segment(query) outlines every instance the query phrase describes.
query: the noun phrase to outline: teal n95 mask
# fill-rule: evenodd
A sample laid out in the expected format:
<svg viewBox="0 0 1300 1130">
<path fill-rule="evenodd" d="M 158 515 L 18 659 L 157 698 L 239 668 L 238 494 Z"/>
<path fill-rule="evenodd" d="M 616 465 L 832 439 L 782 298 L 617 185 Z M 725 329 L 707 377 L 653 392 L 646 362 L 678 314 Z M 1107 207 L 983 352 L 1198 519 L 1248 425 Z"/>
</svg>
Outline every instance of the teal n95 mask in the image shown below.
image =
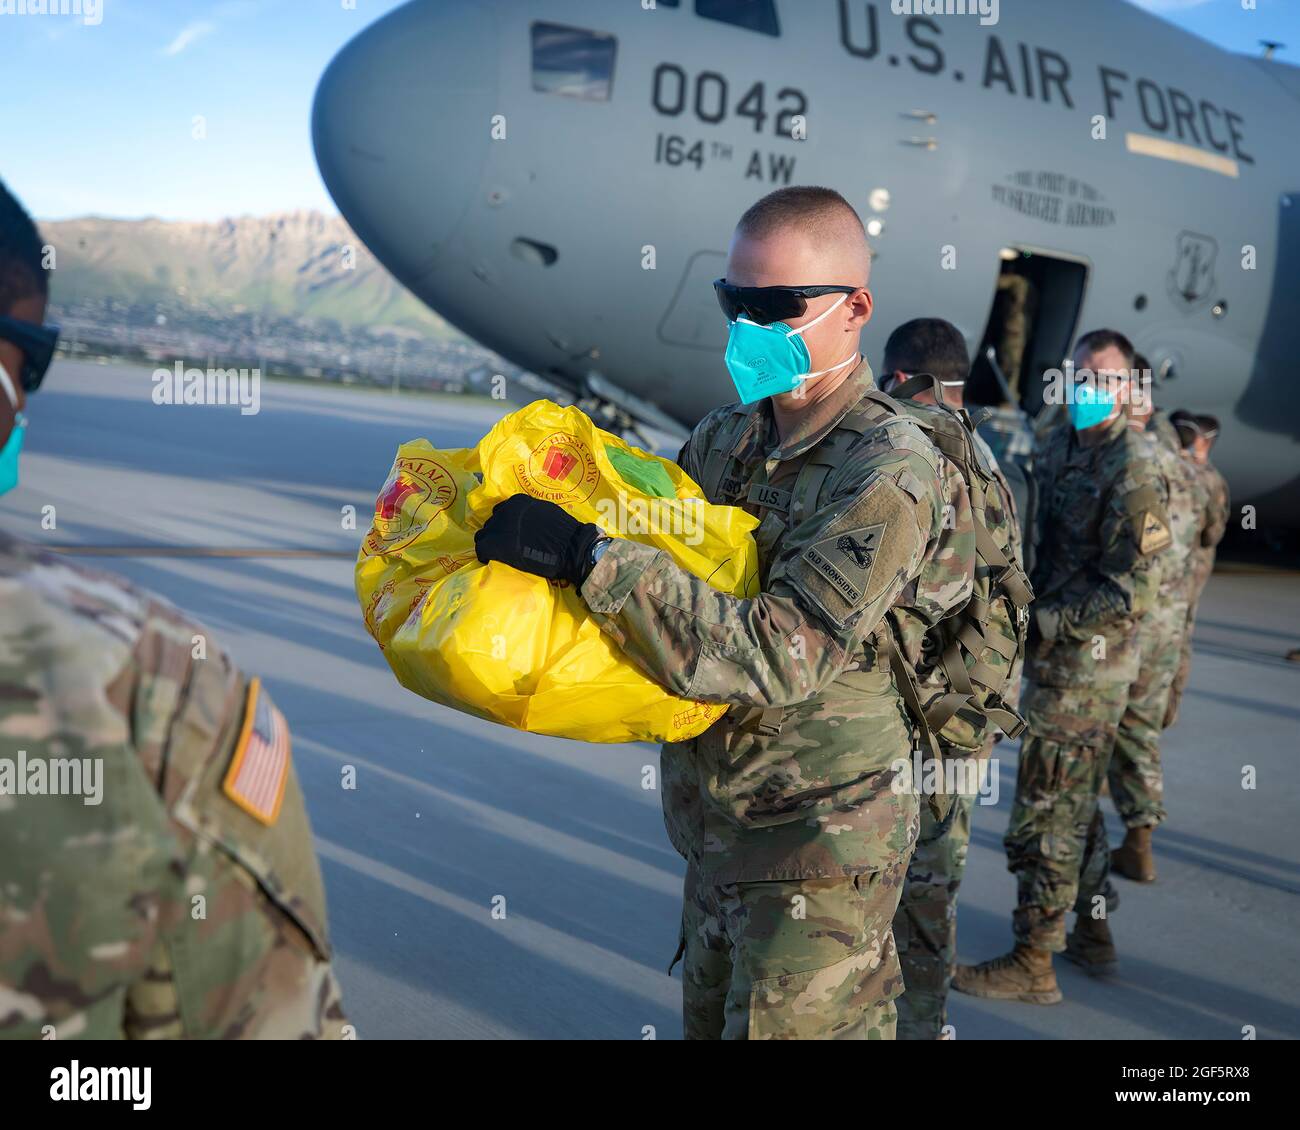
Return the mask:
<svg viewBox="0 0 1300 1130">
<path fill-rule="evenodd" d="M 856 354 L 835 366 L 811 373 L 811 356 L 801 335 L 826 318 L 848 298 L 846 293 L 814 320 L 796 330 L 781 322 L 763 325 L 742 317 L 730 324 L 730 334 L 725 356 L 726 365 L 742 402 L 749 405 L 770 396 L 791 392 L 804 381 L 825 375 L 842 368 L 856 360 Z"/>
<path fill-rule="evenodd" d="M 15 411 L 14 427 L 0 451 L 0 496 L 17 487 L 19 479 L 19 458 L 21 453 L 27 422 L 23 413 Z M 16 411 L 18 404 L 17 392 L 7 371 L 0 364 L 0 384 Z"/>
<path fill-rule="evenodd" d="M 1086 430 L 1108 420 L 1113 412 L 1117 399 L 1109 389 L 1102 389 L 1091 383 L 1078 383 L 1073 389 L 1073 395 L 1068 407 L 1069 417 L 1074 428 L 1079 431 Z"/>
</svg>

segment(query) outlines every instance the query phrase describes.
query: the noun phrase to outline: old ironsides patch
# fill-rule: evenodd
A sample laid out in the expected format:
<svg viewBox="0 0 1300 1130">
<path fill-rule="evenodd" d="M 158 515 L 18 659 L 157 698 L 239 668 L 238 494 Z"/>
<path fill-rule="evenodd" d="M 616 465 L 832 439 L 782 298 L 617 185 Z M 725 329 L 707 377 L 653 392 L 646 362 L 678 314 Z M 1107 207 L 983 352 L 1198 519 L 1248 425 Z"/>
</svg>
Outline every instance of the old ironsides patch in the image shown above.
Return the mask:
<svg viewBox="0 0 1300 1130">
<path fill-rule="evenodd" d="M 886 523 L 879 523 L 826 538 L 813 544 L 803 553 L 803 559 L 815 570 L 828 580 L 850 605 L 855 605 L 861 600 L 867 588 Z"/>
</svg>

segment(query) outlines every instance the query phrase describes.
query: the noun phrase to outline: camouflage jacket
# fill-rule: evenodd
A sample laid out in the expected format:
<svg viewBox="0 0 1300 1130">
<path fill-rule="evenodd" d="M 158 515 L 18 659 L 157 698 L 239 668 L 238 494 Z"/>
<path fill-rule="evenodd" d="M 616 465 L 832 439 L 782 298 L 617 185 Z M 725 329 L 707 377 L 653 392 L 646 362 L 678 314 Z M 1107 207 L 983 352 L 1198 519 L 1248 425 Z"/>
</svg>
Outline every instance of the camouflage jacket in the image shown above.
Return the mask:
<svg viewBox="0 0 1300 1130">
<path fill-rule="evenodd" d="M 985 442 L 1011 494 L 1022 537 L 1020 559 L 1025 571 L 1032 576 L 1034 568 L 1034 531 L 1036 527 L 1037 494 L 1032 472 L 1035 441 L 1034 432 L 1024 412 L 1017 408 L 1006 407 L 991 411 L 986 411 L 976 431 Z"/>
<path fill-rule="evenodd" d="M 170 606 L 117 578 L 0 537 L 0 1036 L 38 1038 L 309 1036 L 341 1033 L 342 1015 L 330 966 L 323 890 L 301 795 L 289 758 L 287 727 L 256 680 L 247 680 L 205 632 Z M 268 770 L 258 785 L 248 773 Z"/>
<path fill-rule="evenodd" d="M 918 806 L 908 767 L 912 731 L 883 653 L 886 611 L 905 604 L 909 614 L 901 646 L 919 652 L 921 634 L 969 596 L 974 563 L 974 529 L 964 484 L 915 423 L 876 390 L 865 361 L 830 398 L 812 407 L 794 433 L 780 443 L 770 403 L 716 409 L 696 428 L 678 460 L 715 503 L 740 504 L 763 519 L 757 531 L 762 591 L 753 599 L 730 598 L 677 568 L 664 553 L 629 541 L 616 541 L 594 568 L 581 590 L 595 618 L 642 670 L 684 698 L 730 704 L 731 709 L 700 738 L 663 747 L 663 803 L 668 834 L 677 850 L 714 882 L 820 878 L 881 869 L 911 848 Z"/>
<path fill-rule="evenodd" d="M 1216 550 L 1225 535 L 1230 515 L 1230 499 L 1228 485 L 1212 463 L 1192 464 L 1198 486 L 1197 498 L 1199 507 L 1199 538 L 1194 554 L 1196 571 L 1202 587 L 1212 569 Z"/>
<path fill-rule="evenodd" d="M 1191 600 L 1195 574 L 1193 554 L 1200 541 L 1202 524 L 1201 488 L 1193 465 L 1183 456 L 1181 442 L 1166 414 L 1158 411 L 1152 416 L 1145 433 L 1159 467 L 1168 484 L 1169 492 L 1167 511 L 1172 543 L 1158 558 L 1159 577 L 1158 602 L 1162 610 L 1169 608 L 1169 613 L 1185 617 L 1187 604 Z"/>
<path fill-rule="evenodd" d="M 1160 578 L 1155 562 L 1172 541 L 1167 513 L 1169 487 L 1146 438 L 1129 427 L 1123 412 L 1101 430 L 1081 434 L 1068 425 L 1056 428 L 1038 448 L 1035 466 L 1039 500 L 1039 544 L 1033 585 L 1037 597 L 1031 622 L 1026 674 L 1039 685 L 1069 686 L 1099 682 L 1133 682 L 1138 666 L 1136 622 L 1154 603 Z"/>
</svg>

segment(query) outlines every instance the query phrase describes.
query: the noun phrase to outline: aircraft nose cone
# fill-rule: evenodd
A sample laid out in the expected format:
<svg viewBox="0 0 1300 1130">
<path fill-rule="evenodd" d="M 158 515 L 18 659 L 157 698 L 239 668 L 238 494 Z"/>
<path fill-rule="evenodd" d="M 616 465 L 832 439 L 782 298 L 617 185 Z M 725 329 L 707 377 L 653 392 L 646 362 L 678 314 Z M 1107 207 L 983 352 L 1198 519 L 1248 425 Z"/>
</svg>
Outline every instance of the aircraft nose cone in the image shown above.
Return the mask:
<svg viewBox="0 0 1300 1130">
<path fill-rule="evenodd" d="M 477 192 L 488 149 L 496 95 L 497 58 L 491 4 L 476 0 L 417 0 L 385 16 L 351 40 L 331 62 L 317 87 L 312 114 L 313 146 L 322 178 L 344 218 L 382 263 L 408 286 L 431 268 Z"/>
</svg>

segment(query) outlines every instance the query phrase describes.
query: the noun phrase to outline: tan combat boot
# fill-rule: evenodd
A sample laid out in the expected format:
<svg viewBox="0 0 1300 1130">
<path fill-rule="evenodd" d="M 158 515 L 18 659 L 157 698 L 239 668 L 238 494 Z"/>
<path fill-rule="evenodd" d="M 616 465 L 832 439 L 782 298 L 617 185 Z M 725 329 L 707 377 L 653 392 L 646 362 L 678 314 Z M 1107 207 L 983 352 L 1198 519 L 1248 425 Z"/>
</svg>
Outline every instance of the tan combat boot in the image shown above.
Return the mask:
<svg viewBox="0 0 1300 1130">
<path fill-rule="evenodd" d="M 1089 976 L 1104 976 L 1114 973 L 1118 968 L 1117 954 L 1107 921 L 1081 915 L 1076 918 L 1075 928 L 1068 937 L 1064 957 L 1082 968 Z"/>
<path fill-rule="evenodd" d="M 1111 853 L 1111 868 L 1125 877 L 1138 882 L 1152 882 L 1157 878 L 1151 848 L 1153 828 L 1149 826 L 1128 828 L 1123 844 Z"/>
<path fill-rule="evenodd" d="M 952 983 L 954 989 L 976 997 L 1011 1000 L 1044 1005 L 1058 1003 L 1062 998 L 1053 969 L 1051 952 L 1018 943 L 1010 953 L 974 966 L 958 965 Z"/>
</svg>

